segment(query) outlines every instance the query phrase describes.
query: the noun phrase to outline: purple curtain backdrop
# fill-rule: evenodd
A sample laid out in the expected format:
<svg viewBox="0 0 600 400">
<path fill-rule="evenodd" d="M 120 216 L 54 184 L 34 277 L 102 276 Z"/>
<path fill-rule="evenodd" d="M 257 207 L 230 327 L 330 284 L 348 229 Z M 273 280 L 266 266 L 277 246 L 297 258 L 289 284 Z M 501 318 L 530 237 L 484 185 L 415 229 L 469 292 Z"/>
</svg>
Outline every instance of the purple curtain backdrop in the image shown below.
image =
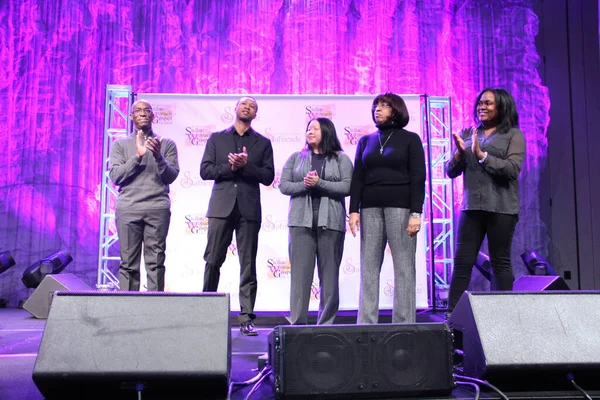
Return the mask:
<svg viewBox="0 0 600 400">
<path fill-rule="evenodd" d="M 131 84 L 136 92 L 187 93 L 376 94 L 385 91 L 451 96 L 453 107 L 453 125 L 456 130 L 470 125 L 474 97 L 482 87 L 499 85 L 506 88 L 515 96 L 529 150 L 521 178 L 522 212 L 514 243 L 513 260 L 519 276 L 523 268 L 518 256 L 528 246 L 546 254 L 549 237 L 541 218 L 537 186 L 546 155 L 549 98 L 536 69 L 539 61 L 534 42 L 539 22 L 528 0 L 399 0 L 395 1 L 339 0 L 158 1 L 118 0 L 50 1 L 8 0 L 0 2 L 0 126 L 3 138 L 4 160 L 0 173 L 0 250 L 11 250 L 18 264 L 0 276 L 0 296 L 13 305 L 31 294 L 19 280 L 24 269 L 35 261 L 59 249 L 67 249 L 75 259 L 66 271 L 73 272 L 93 285 L 97 268 L 99 190 L 105 92 L 106 84 Z"/>
</svg>

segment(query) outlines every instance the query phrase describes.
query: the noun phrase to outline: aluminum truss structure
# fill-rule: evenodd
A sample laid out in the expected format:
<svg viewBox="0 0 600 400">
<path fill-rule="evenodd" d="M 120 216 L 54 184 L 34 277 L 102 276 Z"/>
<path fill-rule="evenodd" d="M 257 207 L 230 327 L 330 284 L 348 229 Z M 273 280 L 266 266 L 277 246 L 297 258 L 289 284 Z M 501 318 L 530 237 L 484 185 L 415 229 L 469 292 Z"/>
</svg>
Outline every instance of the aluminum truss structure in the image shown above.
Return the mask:
<svg viewBox="0 0 600 400">
<path fill-rule="evenodd" d="M 424 95 L 421 102 L 422 130 L 424 134 L 424 147 L 427 163 L 426 198 L 423 217 L 426 234 L 427 269 L 429 277 L 428 294 L 430 307 L 444 309 L 448 307 L 448 291 L 453 268 L 454 248 L 454 206 L 453 181 L 445 176 L 445 164 L 452 155 L 452 143 L 451 106 L 450 97 L 437 97 Z"/>
<path fill-rule="evenodd" d="M 110 251 L 118 240 L 116 231 L 114 209 L 117 195 L 117 191 L 109 178 L 110 161 L 109 156 L 110 149 L 115 139 L 127 136 L 131 130 L 129 112 L 133 99 L 132 86 L 118 85 L 106 85 L 105 115 L 101 177 L 100 206 L 99 250 L 97 282 L 98 287 L 105 285 L 111 285 L 118 288 L 118 279 L 111 271 L 110 265 L 118 265 L 112 270 L 117 270 L 120 259 L 118 249 Z"/>
</svg>

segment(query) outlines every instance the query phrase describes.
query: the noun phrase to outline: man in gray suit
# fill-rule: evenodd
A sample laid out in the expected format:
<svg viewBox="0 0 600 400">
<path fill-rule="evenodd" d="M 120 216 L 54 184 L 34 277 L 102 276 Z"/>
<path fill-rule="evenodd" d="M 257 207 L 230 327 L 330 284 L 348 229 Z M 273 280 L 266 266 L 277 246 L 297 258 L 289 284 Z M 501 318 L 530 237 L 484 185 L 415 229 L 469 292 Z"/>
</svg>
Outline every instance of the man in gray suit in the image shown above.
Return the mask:
<svg viewBox="0 0 600 400">
<path fill-rule="evenodd" d="M 170 222 L 170 209 L 169 186 L 177 178 L 179 171 L 177 148 L 173 140 L 157 136 L 151 128 L 154 117 L 152 107 L 147 101 L 139 100 L 132 105 L 131 116 L 135 129 L 132 135 L 114 142 L 110 154 L 110 167 L 109 176 L 112 182 L 120 188 L 116 205 L 116 223 L 119 240 L 121 262 L 119 270 L 119 284 L 122 291 L 138 291 L 140 287 L 140 270 L 141 254 L 143 245 L 145 268 L 147 272 L 147 290 L 152 291 L 164 291 L 165 281 L 165 256 L 166 240 Z"/>
<path fill-rule="evenodd" d="M 239 100 L 235 109 L 236 116 L 234 125 L 222 131 L 212 133 L 208 140 L 200 168 L 200 177 L 205 180 L 214 180 L 212 192 L 207 213 L 208 221 L 208 241 L 204 256 L 206 262 L 203 292 L 217 292 L 220 275 L 220 269 L 226 257 L 228 247 L 235 230 L 240 264 L 240 277 L 239 298 L 241 311 L 239 317 L 241 334 L 255 337 L 258 333 L 254 325 L 254 308 L 257 292 L 256 259 L 261 218 L 260 184 L 268 186 L 274 181 L 273 149 L 270 141 L 252 129 L 251 123 L 257 115 L 258 105 L 254 98 L 247 96 Z"/>
</svg>

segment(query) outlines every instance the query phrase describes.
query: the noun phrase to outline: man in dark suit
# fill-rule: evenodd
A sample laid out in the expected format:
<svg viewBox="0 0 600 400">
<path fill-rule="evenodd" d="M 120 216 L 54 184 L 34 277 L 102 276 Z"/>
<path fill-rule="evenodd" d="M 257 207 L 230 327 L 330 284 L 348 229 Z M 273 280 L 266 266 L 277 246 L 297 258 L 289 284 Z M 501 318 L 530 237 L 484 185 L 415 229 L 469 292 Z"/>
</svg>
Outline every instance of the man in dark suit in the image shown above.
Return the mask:
<svg viewBox="0 0 600 400">
<path fill-rule="evenodd" d="M 238 102 L 235 109 L 236 117 L 234 125 L 222 131 L 213 133 L 208 140 L 200 168 L 200 175 L 203 180 L 215 180 L 207 213 L 208 221 L 208 241 L 204 256 L 206 262 L 203 292 L 215 292 L 218 287 L 221 267 L 226 258 L 227 250 L 232 240 L 233 231 L 235 231 L 240 265 L 240 275 L 239 298 L 241 311 L 239 317 L 241 334 L 255 337 L 258 333 L 254 325 L 255 314 L 253 314 L 257 291 L 256 260 L 261 219 L 260 184 L 268 186 L 274 181 L 273 149 L 270 141 L 251 128 L 251 122 L 256 116 L 258 107 L 255 99 L 251 97 L 242 97 Z"/>
</svg>

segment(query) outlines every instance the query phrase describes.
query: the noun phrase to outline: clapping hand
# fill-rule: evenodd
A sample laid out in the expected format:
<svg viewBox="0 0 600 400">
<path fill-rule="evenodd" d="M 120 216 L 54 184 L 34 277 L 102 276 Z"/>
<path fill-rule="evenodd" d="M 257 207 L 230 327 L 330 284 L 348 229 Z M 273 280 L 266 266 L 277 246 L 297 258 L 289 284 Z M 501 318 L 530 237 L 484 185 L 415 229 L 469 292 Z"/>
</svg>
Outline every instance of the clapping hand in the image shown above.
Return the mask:
<svg viewBox="0 0 600 400">
<path fill-rule="evenodd" d="M 231 165 L 232 172 L 242 168 L 246 166 L 248 157 L 247 150 L 245 146 L 244 146 L 241 153 L 229 153 L 228 156 L 228 160 Z"/>
<path fill-rule="evenodd" d="M 136 155 L 141 159 L 145 154 L 147 149 L 146 148 L 145 143 L 144 134 L 143 130 L 139 129 L 136 134 Z"/>
<path fill-rule="evenodd" d="M 472 153 L 476 156 L 478 160 L 482 159 L 484 155 L 484 153 L 481 149 L 478 140 L 477 130 L 473 129 L 472 134 L 472 146 L 471 144 Z"/>
<path fill-rule="evenodd" d="M 306 176 L 304 179 L 304 185 L 309 188 L 311 188 L 315 187 L 319 179 L 319 177 L 316 171 L 310 171 Z"/>
<path fill-rule="evenodd" d="M 151 151 L 155 159 L 159 159 L 162 157 L 161 152 L 161 147 L 162 137 L 152 137 L 147 139 L 145 144 L 147 149 Z"/>
</svg>

